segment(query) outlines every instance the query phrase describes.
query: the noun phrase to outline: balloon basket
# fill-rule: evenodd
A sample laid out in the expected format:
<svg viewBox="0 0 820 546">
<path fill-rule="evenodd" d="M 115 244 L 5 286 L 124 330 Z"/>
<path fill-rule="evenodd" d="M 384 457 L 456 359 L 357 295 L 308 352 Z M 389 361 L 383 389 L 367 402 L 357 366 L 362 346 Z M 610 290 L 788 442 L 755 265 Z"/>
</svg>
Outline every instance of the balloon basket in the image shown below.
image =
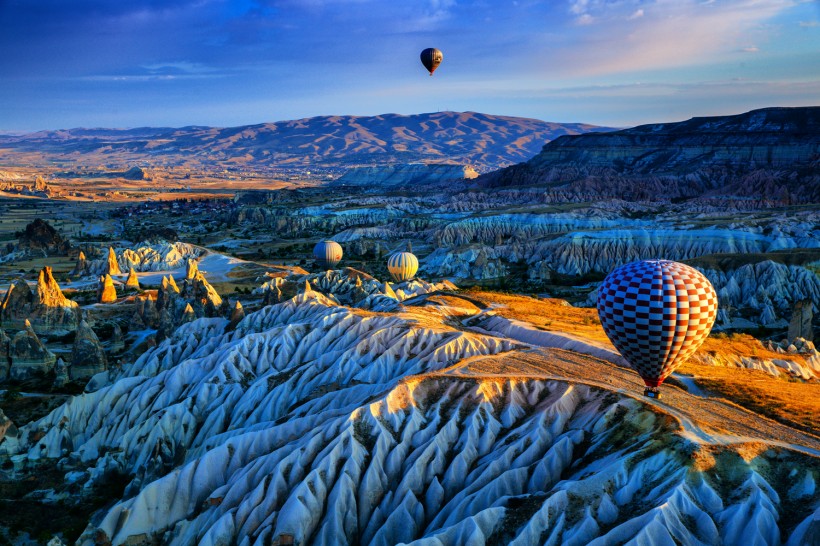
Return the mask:
<svg viewBox="0 0 820 546">
<path fill-rule="evenodd" d="M 659 399 L 661 398 L 659 389 L 655 387 L 647 387 L 644 392 L 644 396 L 655 399 Z"/>
</svg>

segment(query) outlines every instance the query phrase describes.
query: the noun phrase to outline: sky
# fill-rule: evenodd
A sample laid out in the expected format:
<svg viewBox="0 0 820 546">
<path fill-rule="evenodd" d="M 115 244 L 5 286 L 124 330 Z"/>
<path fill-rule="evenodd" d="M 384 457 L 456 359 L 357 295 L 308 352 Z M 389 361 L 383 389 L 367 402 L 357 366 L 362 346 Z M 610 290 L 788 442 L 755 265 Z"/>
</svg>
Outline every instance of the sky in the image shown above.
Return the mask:
<svg viewBox="0 0 820 546">
<path fill-rule="evenodd" d="M 326 115 L 412 114 L 448 110 L 528 117 L 557 122 L 581 122 L 617 127 L 711 115 L 734 114 L 766 106 L 820 105 L 820 1 L 791 0 L 232 0 L 0 0 L 0 131 L 16 132 L 79 127 L 234 126 Z M 441 48 L 445 59 L 433 77 L 429 77 L 418 59 L 425 47 Z"/>
</svg>

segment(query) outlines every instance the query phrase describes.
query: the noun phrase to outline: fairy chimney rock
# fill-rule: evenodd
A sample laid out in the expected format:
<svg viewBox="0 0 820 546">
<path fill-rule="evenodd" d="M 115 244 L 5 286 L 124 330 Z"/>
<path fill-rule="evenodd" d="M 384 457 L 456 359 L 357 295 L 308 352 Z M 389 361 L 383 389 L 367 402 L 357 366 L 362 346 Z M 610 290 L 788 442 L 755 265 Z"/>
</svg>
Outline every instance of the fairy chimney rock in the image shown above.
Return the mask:
<svg viewBox="0 0 820 546">
<path fill-rule="evenodd" d="M 107 274 L 103 277 L 101 277 L 98 302 L 101 303 L 111 303 L 116 301 L 117 297 L 116 289 L 110 274 Z"/>
<path fill-rule="evenodd" d="M 134 289 L 139 290 L 140 288 L 139 281 L 135 271 L 133 267 L 131 267 L 125 284 L 126 288 Z"/>
<path fill-rule="evenodd" d="M 186 262 L 186 279 L 190 280 L 195 278 L 198 271 L 198 264 L 196 260 L 189 258 Z"/>
<path fill-rule="evenodd" d="M 90 377 L 107 369 L 107 360 L 101 345 L 97 336 L 86 321 L 82 320 L 79 325 L 76 332 L 74 344 L 72 350 L 72 358 L 70 370 L 70 375 L 72 380 L 82 379 Z"/>
<path fill-rule="evenodd" d="M 234 325 L 238 324 L 245 316 L 244 308 L 242 306 L 241 302 L 236 301 L 235 305 L 231 314 L 230 321 L 231 324 Z"/>
<path fill-rule="evenodd" d="M 122 274 L 118 263 L 116 258 L 116 254 L 113 247 L 109 247 L 108 257 L 107 259 L 106 270 L 105 272 L 109 275 L 118 275 Z"/>
</svg>

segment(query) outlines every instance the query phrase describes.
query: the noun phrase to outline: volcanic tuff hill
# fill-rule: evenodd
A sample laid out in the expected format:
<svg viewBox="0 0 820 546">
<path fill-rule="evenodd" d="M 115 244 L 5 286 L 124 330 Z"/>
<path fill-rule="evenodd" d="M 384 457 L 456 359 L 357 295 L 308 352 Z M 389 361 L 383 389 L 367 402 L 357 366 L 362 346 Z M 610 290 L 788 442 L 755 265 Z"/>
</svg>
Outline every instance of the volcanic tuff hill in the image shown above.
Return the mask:
<svg viewBox="0 0 820 546">
<path fill-rule="evenodd" d="M 590 125 L 575 123 L 560 124 L 531 119 L 466 112 L 446 112 L 412 115 L 387 114 L 369 117 L 349 116 L 325 116 L 228 128 L 193 126 L 180 128 L 78 129 L 39 132 L 14 136 L 0 136 L 0 147 L 5 148 L 5 159 L 13 159 L 16 154 L 38 154 L 71 161 L 69 154 L 83 154 L 84 161 L 94 159 L 105 163 L 167 160 L 171 163 L 187 163 L 193 155 L 201 161 L 228 162 L 233 165 L 277 164 L 310 167 L 441 161 L 470 164 L 485 172 L 528 159 L 536 153 L 545 142 L 560 136 L 607 129 Z"/>
<path fill-rule="evenodd" d="M 514 186 L 544 185 L 558 196 L 570 199 L 615 197 L 628 199 L 693 198 L 751 197 L 787 203 L 807 203 L 820 201 L 820 107 L 768 108 L 731 116 L 695 118 L 683 122 L 646 125 L 614 132 L 561 137 L 546 144 L 541 152 L 529 161 L 479 178 L 480 186 L 491 188 Z"/>
</svg>

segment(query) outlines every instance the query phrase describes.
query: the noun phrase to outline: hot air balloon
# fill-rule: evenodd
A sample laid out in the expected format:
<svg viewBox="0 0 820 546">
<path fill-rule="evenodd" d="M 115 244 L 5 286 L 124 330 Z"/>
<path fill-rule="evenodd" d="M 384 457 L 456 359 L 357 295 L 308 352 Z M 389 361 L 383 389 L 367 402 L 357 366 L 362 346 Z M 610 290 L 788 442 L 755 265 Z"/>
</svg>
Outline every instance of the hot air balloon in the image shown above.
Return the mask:
<svg viewBox="0 0 820 546">
<path fill-rule="evenodd" d="M 684 264 L 666 260 L 646 260 L 626 264 L 612 271 L 598 289 L 597 308 L 604 330 L 615 347 L 643 379 L 647 387 L 644 394 L 653 398 L 659 398 L 659 386 L 676 368 L 694 353 L 708 335 L 716 317 L 718 302 L 714 288 L 706 277 L 695 269 Z"/>
<path fill-rule="evenodd" d="M 420 55 L 421 61 L 422 63 L 429 72 L 431 77 L 444 58 L 441 51 L 435 48 L 427 48 L 422 51 Z"/>
<path fill-rule="evenodd" d="M 317 243 L 313 250 L 314 257 L 319 266 L 326 269 L 332 269 L 338 264 L 342 257 L 343 253 L 342 248 L 337 242 L 330 240 L 324 240 Z"/>
<path fill-rule="evenodd" d="M 397 252 L 390 256 L 387 263 L 388 271 L 395 282 L 402 282 L 412 279 L 415 275 L 418 269 L 418 260 L 415 255 L 408 251 Z"/>
</svg>

